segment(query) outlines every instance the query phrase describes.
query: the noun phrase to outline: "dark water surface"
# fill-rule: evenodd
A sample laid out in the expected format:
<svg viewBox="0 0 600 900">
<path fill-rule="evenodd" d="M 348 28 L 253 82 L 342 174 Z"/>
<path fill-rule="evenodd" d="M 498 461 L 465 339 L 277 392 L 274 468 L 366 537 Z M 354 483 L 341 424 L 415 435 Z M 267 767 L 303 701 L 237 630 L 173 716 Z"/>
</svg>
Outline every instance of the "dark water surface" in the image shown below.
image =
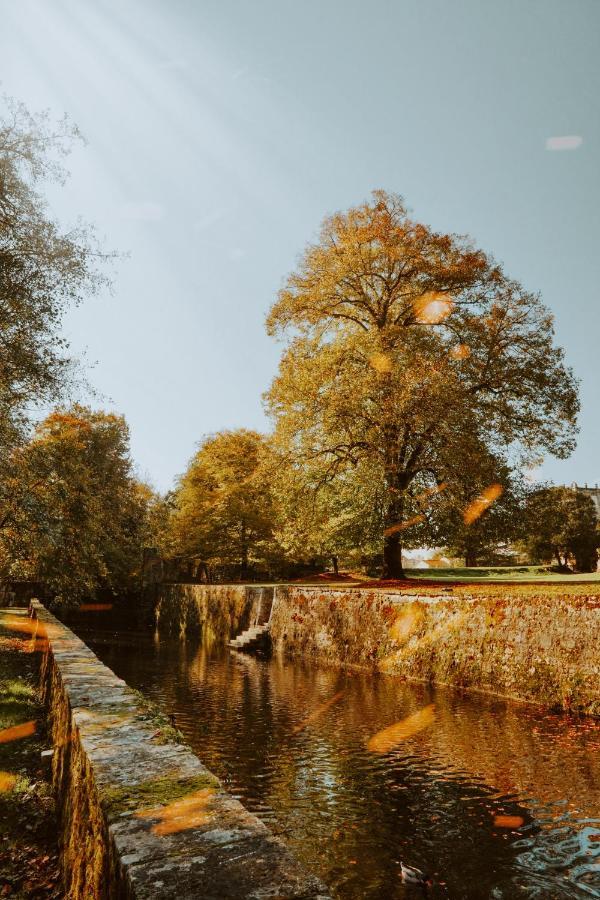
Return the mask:
<svg viewBox="0 0 600 900">
<path fill-rule="evenodd" d="M 421 890 L 401 884 L 399 860 L 431 872 L 436 882 L 426 896 L 441 898 L 561 898 L 600 897 L 600 721 L 541 713 L 533 708 L 409 684 L 392 677 L 342 673 L 297 662 L 264 661 L 195 642 L 74 625 L 76 630 L 111 669 L 176 717 L 176 723 L 204 763 L 223 780 L 227 788 L 287 842 L 301 860 L 328 884 L 336 897 L 390 899 L 423 897 Z M 386 754 L 369 751 L 365 743 L 381 730 L 434 703 L 433 722 Z M 497 816 L 519 817 L 508 827 L 500 827 Z"/>
</svg>

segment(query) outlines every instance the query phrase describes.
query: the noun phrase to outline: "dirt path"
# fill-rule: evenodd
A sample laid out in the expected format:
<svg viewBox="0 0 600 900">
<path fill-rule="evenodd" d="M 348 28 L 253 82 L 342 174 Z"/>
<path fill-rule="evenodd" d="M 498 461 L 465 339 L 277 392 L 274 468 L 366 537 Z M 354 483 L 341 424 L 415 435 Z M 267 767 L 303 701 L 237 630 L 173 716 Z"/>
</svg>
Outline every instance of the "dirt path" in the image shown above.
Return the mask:
<svg viewBox="0 0 600 900">
<path fill-rule="evenodd" d="M 28 632 L 29 622 L 25 611 L 2 609 L 0 613 L 0 897 L 56 900 L 63 897 L 57 857 L 57 826 L 48 771 L 43 770 L 40 754 L 46 747 L 43 710 L 38 700 L 37 681 L 39 654 Z"/>
</svg>

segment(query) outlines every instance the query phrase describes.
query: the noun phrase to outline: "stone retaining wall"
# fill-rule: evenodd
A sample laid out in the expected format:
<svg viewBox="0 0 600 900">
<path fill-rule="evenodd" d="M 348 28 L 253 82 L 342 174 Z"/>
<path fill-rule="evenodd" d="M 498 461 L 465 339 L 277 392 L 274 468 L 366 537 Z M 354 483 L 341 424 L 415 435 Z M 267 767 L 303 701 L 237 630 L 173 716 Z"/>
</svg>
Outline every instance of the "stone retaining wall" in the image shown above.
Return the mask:
<svg viewBox="0 0 600 900">
<path fill-rule="evenodd" d="M 52 770 L 59 806 L 62 861 L 67 897 L 88 900 L 122 898 L 165 898 L 222 900 L 226 898 L 328 898 L 325 886 L 303 869 L 279 839 L 221 788 L 221 784 L 186 746 L 169 740 L 169 735 L 155 725 L 140 700 L 113 672 L 103 665 L 78 637 L 34 601 L 30 612 L 37 621 L 37 645 L 43 651 L 42 686 L 49 716 L 49 729 L 53 745 Z"/>
<path fill-rule="evenodd" d="M 277 653 L 315 658 L 324 663 L 399 675 L 409 679 L 461 687 L 562 709 L 600 715 L 600 597 L 510 596 L 510 587 L 500 597 L 444 593 L 432 596 L 364 589 L 332 589 L 280 586 L 277 590 L 271 620 L 271 636 Z"/>
<path fill-rule="evenodd" d="M 159 627 L 173 633 L 202 633 L 204 640 L 223 640 L 229 638 L 261 620 L 265 611 L 267 620 L 271 606 L 274 590 L 273 586 L 177 584 L 160 585 L 155 610 L 155 620 Z"/>
</svg>

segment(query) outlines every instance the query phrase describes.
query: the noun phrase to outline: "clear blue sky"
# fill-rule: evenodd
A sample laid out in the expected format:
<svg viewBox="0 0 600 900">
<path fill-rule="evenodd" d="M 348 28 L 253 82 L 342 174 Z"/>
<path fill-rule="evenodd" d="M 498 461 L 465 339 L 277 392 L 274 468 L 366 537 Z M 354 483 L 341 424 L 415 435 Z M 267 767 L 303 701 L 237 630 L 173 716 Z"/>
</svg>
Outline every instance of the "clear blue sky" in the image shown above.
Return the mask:
<svg viewBox="0 0 600 900">
<path fill-rule="evenodd" d="M 260 399 L 275 371 L 280 349 L 264 333 L 264 316 L 282 281 L 325 214 L 363 200 L 377 186 L 403 194 L 417 217 L 439 229 L 468 233 L 530 290 L 539 290 L 556 317 L 557 336 L 583 385 L 579 448 L 568 462 L 546 461 L 541 474 L 558 482 L 600 482 L 600 419 L 596 397 L 600 364 L 600 179 L 598 173 L 600 138 L 600 2 L 587 0 L 255 0 L 1 0 L 0 88 L 33 108 L 69 113 L 89 142 L 70 159 L 72 178 L 65 189 L 51 192 L 53 207 L 66 223 L 81 215 L 96 223 L 108 246 L 131 254 L 118 264 L 113 295 L 94 299 L 69 315 L 65 327 L 75 349 L 97 363 L 90 376 L 95 386 L 131 423 L 133 454 L 141 472 L 163 489 L 182 471 L 202 435 L 226 427 L 267 428 Z"/>
</svg>

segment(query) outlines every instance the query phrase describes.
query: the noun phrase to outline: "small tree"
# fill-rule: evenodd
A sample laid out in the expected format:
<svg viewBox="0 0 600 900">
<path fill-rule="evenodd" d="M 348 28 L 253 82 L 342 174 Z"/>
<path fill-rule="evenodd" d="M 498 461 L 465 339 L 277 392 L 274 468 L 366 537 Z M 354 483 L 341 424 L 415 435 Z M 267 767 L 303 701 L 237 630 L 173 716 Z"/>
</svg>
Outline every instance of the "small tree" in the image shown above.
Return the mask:
<svg viewBox="0 0 600 900">
<path fill-rule="evenodd" d="M 253 564 L 264 560 L 272 535 L 273 514 L 269 486 L 264 478 L 261 463 L 265 445 L 265 439 L 256 432 L 244 429 L 233 431 L 223 431 L 203 441 L 175 490 L 173 500 L 175 508 L 171 522 L 172 547 L 176 555 L 199 557 L 206 562 L 217 565 L 237 565 L 241 579 L 247 578 Z"/>
<path fill-rule="evenodd" d="M 525 546 L 532 560 L 536 562 L 556 562 L 561 569 L 566 569 L 573 561 L 578 571 L 592 571 L 596 568 L 597 549 L 600 545 L 597 517 L 592 499 L 582 492 L 566 487 L 547 486 L 533 491 L 527 499 L 525 522 Z"/>
<path fill-rule="evenodd" d="M 12 487 L 14 502 L 2 533 L 2 546 L 5 556 L 11 560 L 11 573 L 43 581 L 56 603 L 74 605 L 84 598 L 92 598 L 105 589 L 115 592 L 131 588 L 139 571 L 147 517 L 147 505 L 132 474 L 128 429 L 122 417 L 76 405 L 70 409 L 55 411 L 38 426 L 32 440 L 17 453 Z"/>
</svg>

